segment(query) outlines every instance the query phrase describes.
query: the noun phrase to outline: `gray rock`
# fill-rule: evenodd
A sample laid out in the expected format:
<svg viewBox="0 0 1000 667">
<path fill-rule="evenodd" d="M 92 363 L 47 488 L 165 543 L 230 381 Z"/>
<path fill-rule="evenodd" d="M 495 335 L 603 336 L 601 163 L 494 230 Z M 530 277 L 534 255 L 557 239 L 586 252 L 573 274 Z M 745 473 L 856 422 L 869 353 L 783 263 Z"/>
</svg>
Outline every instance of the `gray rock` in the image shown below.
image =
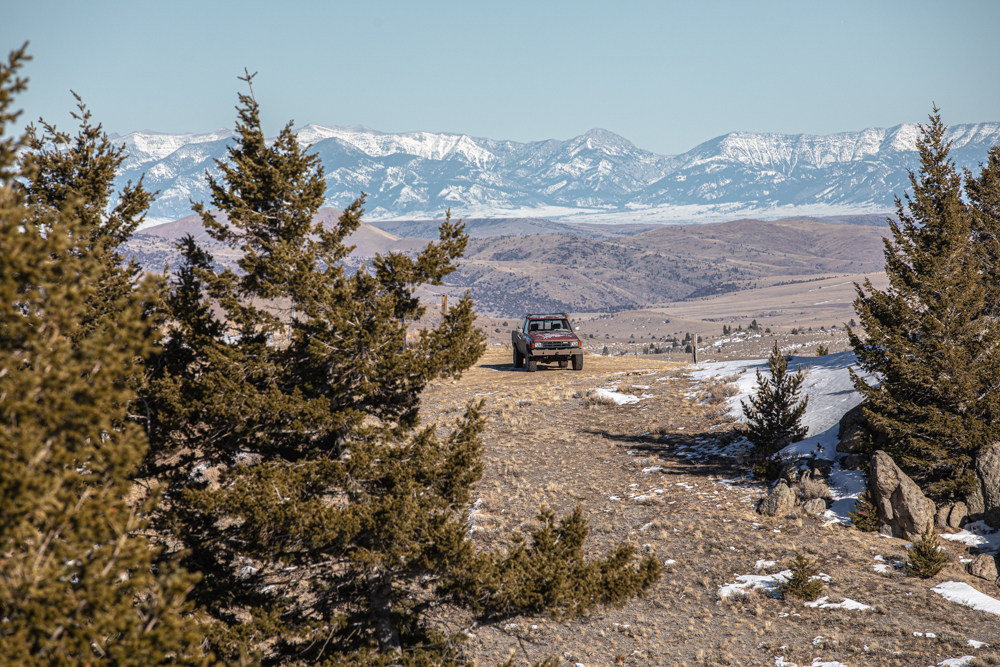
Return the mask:
<svg viewBox="0 0 1000 667">
<path fill-rule="evenodd" d="M 967 572 L 973 576 L 995 582 L 1000 578 L 998 571 L 996 559 L 993 555 L 980 554 L 973 556 L 973 561 L 965 565 Z"/>
<path fill-rule="evenodd" d="M 894 537 L 916 539 L 929 522 L 933 524 L 935 517 L 935 504 L 925 497 L 918 486 L 898 467 L 886 452 L 878 450 L 872 460 L 869 479 L 875 506 L 882 524 L 882 531 Z"/>
<path fill-rule="evenodd" d="M 948 527 L 948 520 L 952 507 L 950 504 L 945 504 L 936 510 L 934 526 L 938 528 L 944 528 Z"/>
<path fill-rule="evenodd" d="M 1000 442 L 996 442 L 982 449 L 976 457 L 976 471 L 981 483 L 984 505 L 983 511 L 985 523 L 993 528 L 1000 528 Z"/>
<path fill-rule="evenodd" d="M 827 510 L 826 502 L 821 498 L 814 498 L 804 503 L 803 510 L 806 514 L 816 516 L 823 514 Z"/>
<path fill-rule="evenodd" d="M 798 469 L 798 461 L 796 462 L 788 463 L 783 466 L 779 475 L 779 479 L 789 486 L 793 485 L 799 480 Z"/>
<path fill-rule="evenodd" d="M 856 453 L 852 454 L 849 454 L 842 459 L 841 464 L 842 469 L 847 470 L 860 470 L 864 468 L 868 465 L 870 458 L 867 454 L 861 453 Z"/>
<path fill-rule="evenodd" d="M 787 485 L 783 482 L 779 482 L 769 495 L 764 498 L 758 503 L 757 512 L 761 514 L 773 517 L 783 517 L 788 515 L 795 505 L 796 500 L 794 495 Z"/>
<path fill-rule="evenodd" d="M 975 481 L 976 485 L 976 489 L 965 496 L 965 500 L 968 510 L 968 522 L 981 521 L 983 518 L 985 507 L 981 486 L 977 476 Z"/>
<path fill-rule="evenodd" d="M 841 419 L 838 432 L 839 443 L 836 448 L 836 452 L 852 454 L 860 452 L 863 445 L 863 439 L 868 433 L 863 412 L 863 404 L 860 404 L 846 413 Z"/>
<path fill-rule="evenodd" d="M 948 518 L 948 527 L 957 530 L 961 528 L 963 522 L 966 518 L 968 514 L 968 509 L 965 503 L 961 501 L 957 501 L 952 507 L 951 511 Z"/>
<path fill-rule="evenodd" d="M 810 461 L 810 466 L 813 478 L 817 478 L 828 477 L 832 471 L 834 462 L 830 460 L 820 459 L 814 459 Z"/>
</svg>

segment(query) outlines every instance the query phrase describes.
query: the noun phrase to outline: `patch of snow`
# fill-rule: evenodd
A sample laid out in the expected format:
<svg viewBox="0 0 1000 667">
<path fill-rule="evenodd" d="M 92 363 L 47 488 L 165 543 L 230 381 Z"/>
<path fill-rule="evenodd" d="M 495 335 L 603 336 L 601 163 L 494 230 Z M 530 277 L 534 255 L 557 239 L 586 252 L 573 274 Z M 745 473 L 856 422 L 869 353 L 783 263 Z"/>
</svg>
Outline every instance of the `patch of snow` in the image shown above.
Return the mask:
<svg viewBox="0 0 1000 667">
<path fill-rule="evenodd" d="M 812 662 L 807 666 L 803 667 L 848 667 L 847 665 L 838 661 L 824 661 L 820 658 L 814 658 Z M 797 663 L 786 661 L 783 656 L 775 656 L 775 667 L 799 667 Z"/>
<path fill-rule="evenodd" d="M 836 462 L 827 481 L 831 489 L 833 504 L 824 515 L 830 522 L 850 523 L 849 512 L 853 511 L 856 498 L 865 490 L 863 471 L 842 471 L 838 460 L 845 455 L 836 453 L 840 418 L 848 411 L 862 402 L 862 397 L 855 391 L 848 369 L 853 366 L 870 383 L 873 379 L 856 367 L 857 360 L 853 350 L 819 357 L 807 357 L 793 356 L 787 365 L 793 373 L 800 365 L 806 374 L 802 395 L 808 395 L 810 400 L 801 423 L 809 429 L 806 439 L 790 445 L 781 451 L 781 455 L 788 460 L 813 456 Z M 756 389 L 756 373 L 759 369 L 764 377 L 768 376 L 767 359 L 751 360 L 736 360 L 699 364 L 691 375 L 693 379 L 704 382 L 734 375 L 738 376 L 734 382 L 740 392 L 727 400 L 731 416 L 745 421 L 740 401 L 747 402 Z"/>
<path fill-rule="evenodd" d="M 643 399 L 642 398 L 629 394 L 622 394 L 615 391 L 611 391 L 603 388 L 597 388 L 593 390 L 593 395 L 603 398 L 609 399 L 613 401 L 618 405 L 636 403 Z"/>
<path fill-rule="evenodd" d="M 970 647 L 978 649 L 981 648 L 989 647 L 990 644 L 972 639 L 968 639 L 967 643 Z"/>
<path fill-rule="evenodd" d="M 812 608 L 829 609 L 841 609 L 862 611 L 872 609 L 872 607 L 845 597 L 842 602 L 836 603 L 827 602 L 828 597 L 822 597 L 813 602 L 806 602 L 805 606 Z"/>
<path fill-rule="evenodd" d="M 975 658 L 972 656 L 961 656 L 963 657 L 946 659 L 938 663 L 938 667 L 971 667 Z"/>
<path fill-rule="evenodd" d="M 977 547 L 980 552 L 987 553 L 1000 553 L 1000 530 L 995 530 L 986 525 L 985 521 L 978 521 L 966 525 L 960 532 L 952 534 L 941 534 L 940 537 L 948 540 L 960 542 L 971 547 Z"/>
<path fill-rule="evenodd" d="M 931 590 L 948 600 L 983 612 L 1000 616 L 1000 601 L 982 593 L 966 583 L 947 581 L 939 584 Z"/>
</svg>

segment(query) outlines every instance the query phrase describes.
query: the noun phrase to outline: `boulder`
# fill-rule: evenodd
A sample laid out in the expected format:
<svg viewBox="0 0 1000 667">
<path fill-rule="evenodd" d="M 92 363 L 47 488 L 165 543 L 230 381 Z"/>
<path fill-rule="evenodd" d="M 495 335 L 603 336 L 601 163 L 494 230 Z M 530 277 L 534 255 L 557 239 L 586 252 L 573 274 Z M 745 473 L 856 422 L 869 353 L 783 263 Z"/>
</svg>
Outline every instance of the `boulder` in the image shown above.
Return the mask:
<svg viewBox="0 0 1000 667">
<path fill-rule="evenodd" d="M 870 458 L 867 454 L 861 453 L 855 453 L 853 454 L 849 454 L 842 459 L 841 466 L 843 470 L 860 470 L 864 468 L 869 464 Z"/>
<path fill-rule="evenodd" d="M 784 464 L 779 475 L 779 480 L 780 480 L 790 487 L 796 483 L 799 479 L 798 470 L 798 461 Z"/>
<path fill-rule="evenodd" d="M 935 515 L 934 525 L 938 528 L 944 528 L 948 527 L 948 519 L 953 506 L 949 504 L 945 504 L 938 508 Z"/>
<path fill-rule="evenodd" d="M 813 478 L 822 478 L 827 477 L 831 474 L 834 463 L 835 462 L 831 460 L 819 459 L 812 459 L 809 463 Z"/>
<path fill-rule="evenodd" d="M 864 438 L 868 433 L 866 422 L 863 412 L 863 404 L 860 404 L 846 413 L 840 420 L 838 435 L 840 441 L 836 448 L 836 452 L 851 454 L 858 453 L 862 450 Z"/>
<path fill-rule="evenodd" d="M 795 496 L 788 486 L 783 482 L 779 482 L 767 497 L 764 498 L 758 503 L 757 512 L 761 514 L 773 517 L 783 517 L 788 515 L 795 505 L 796 500 Z"/>
<path fill-rule="evenodd" d="M 928 523 L 933 523 L 935 519 L 935 504 L 925 497 L 918 486 L 898 467 L 886 452 L 880 450 L 875 452 L 871 464 L 869 480 L 875 506 L 882 525 L 882 532 L 900 538 L 917 539 Z"/>
<path fill-rule="evenodd" d="M 968 509 L 965 503 L 961 501 L 957 501 L 952 507 L 951 511 L 948 518 L 948 527 L 952 529 L 957 530 L 961 528 L 963 522 L 966 518 L 968 514 Z"/>
<path fill-rule="evenodd" d="M 803 510 L 806 514 L 816 516 L 823 514 L 827 510 L 826 502 L 821 498 L 814 498 L 804 503 Z"/>
<path fill-rule="evenodd" d="M 984 518 L 985 505 L 980 483 L 977 476 L 975 482 L 977 487 L 965 496 L 965 501 L 968 511 L 968 516 L 967 518 L 969 522 L 980 521 Z"/>
<path fill-rule="evenodd" d="M 982 449 L 976 457 L 976 471 L 982 486 L 982 493 L 984 504 L 983 513 L 985 522 L 992 528 L 1000 528 L 1000 442 L 996 442 Z"/>
<path fill-rule="evenodd" d="M 972 562 L 966 564 L 966 571 L 973 576 L 995 582 L 1000 578 L 998 571 L 996 559 L 993 555 L 980 554 L 973 556 Z"/>
</svg>

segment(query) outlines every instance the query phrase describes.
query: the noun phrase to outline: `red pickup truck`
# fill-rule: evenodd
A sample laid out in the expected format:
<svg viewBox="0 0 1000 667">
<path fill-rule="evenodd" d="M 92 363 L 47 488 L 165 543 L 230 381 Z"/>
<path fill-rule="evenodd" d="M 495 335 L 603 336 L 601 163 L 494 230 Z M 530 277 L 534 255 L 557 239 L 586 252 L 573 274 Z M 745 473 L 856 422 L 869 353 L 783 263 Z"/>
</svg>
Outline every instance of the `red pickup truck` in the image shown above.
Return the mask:
<svg viewBox="0 0 1000 667">
<path fill-rule="evenodd" d="M 527 363 L 527 372 L 536 372 L 538 363 L 558 363 L 560 368 L 566 368 L 571 360 L 573 370 L 583 370 L 583 355 L 582 342 L 571 326 L 568 316 L 564 313 L 556 314 L 527 314 L 520 329 L 511 331 L 513 350 L 513 364 L 515 368 L 521 368 Z"/>
</svg>

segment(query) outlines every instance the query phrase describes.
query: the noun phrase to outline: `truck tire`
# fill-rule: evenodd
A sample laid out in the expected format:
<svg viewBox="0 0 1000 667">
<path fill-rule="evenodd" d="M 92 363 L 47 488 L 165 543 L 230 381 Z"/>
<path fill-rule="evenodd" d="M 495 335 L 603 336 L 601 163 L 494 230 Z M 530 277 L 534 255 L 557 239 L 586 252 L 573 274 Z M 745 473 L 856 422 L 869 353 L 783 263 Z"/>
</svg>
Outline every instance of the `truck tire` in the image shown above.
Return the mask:
<svg viewBox="0 0 1000 667">
<path fill-rule="evenodd" d="M 524 358 L 517 347 L 514 345 L 513 356 L 513 365 L 515 369 L 519 369 L 523 367 L 524 363 Z"/>
<path fill-rule="evenodd" d="M 567 360 L 560 360 L 558 363 L 559 368 L 563 369 L 567 368 L 569 361 Z"/>
<path fill-rule="evenodd" d="M 582 354 L 578 355 L 574 355 L 572 358 L 573 362 L 573 367 L 572 365 L 574 371 L 578 371 L 583 369 L 583 355 Z"/>
<path fill-rule="evenodd" d="M 537 371 L 537 361 L 529 357 L 527 361 L 527 372 L 531 373 Z"/>
</svg>

